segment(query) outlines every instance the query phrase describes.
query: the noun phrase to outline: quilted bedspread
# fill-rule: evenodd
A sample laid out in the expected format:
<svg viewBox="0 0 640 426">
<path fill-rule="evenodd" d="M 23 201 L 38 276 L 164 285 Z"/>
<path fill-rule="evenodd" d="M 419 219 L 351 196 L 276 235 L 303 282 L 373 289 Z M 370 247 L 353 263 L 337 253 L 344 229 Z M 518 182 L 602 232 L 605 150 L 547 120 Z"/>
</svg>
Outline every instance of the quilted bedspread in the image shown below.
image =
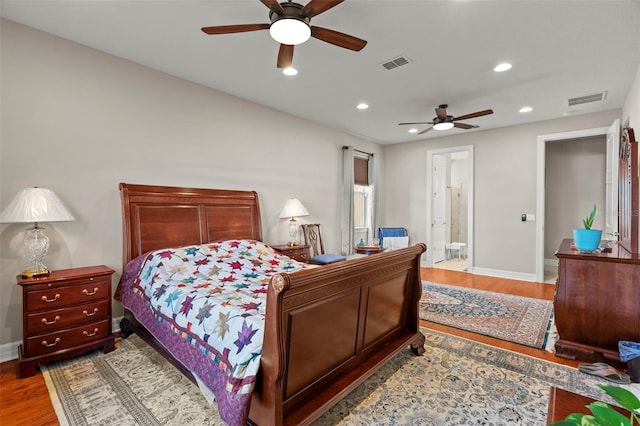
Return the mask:
<svg viewBox="0 0 640 426">
<path fill-rule="evenodd" d="M 280 254 L 262 242 L 251 240 L 230 240 L 197 245 L 153 251 L 130 263 L 125 270 L 117 292 L 124 306 L 164 344 L 174 356 L 195 374 L 215 395 L 221 417 L 229 424 L 246 424 L 250 400 L 260 362 L 263 338 L 267 286 L 271 275 L 282 272 L 293 272 L 307 266 Z"/>
</svg>

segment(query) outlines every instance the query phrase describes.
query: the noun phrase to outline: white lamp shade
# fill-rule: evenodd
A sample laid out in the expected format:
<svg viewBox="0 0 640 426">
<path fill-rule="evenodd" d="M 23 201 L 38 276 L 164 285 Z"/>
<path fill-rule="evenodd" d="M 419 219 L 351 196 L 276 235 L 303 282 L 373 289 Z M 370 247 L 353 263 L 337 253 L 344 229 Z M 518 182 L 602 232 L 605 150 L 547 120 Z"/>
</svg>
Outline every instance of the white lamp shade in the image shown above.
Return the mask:
<svg viewBox="0 0 640 426">
<path fill-rule="evenodd" d="M 24 223 L 47 222 L 75 221 L 75 219 L 67 209 L 64 204 L 53 191 L 48 189 L 35 187 L 21 190 L 4 210 L 0 216 L 0 223 Z"/>
<path fill-rule="evenodd" d="M 294 18 L 283 18 L 272 23 L 270 27 L 270 34 L 274 40 L 282 44 L 291 45 L 295 45 L 303 43 L 309 39 L 311 35 L 311 31 L 309 25 L 302 21 Z"/>
<path fill-rule="evenodd" d="M 280 214 L 280 218 L 291 218 L 304 216 L 308 216 L 309 214 L 307 210 L 299 200 L 295 198 L 290 198 L 286 203 Z"/>
<path fill-rule="evenodd" d="M 438 130 L 446 130 L 450 129 L 454 127 L 454 123 L 450 122 L 442 122 L 435 124 L 433 127 L 433 129 Z"/>
</svg>

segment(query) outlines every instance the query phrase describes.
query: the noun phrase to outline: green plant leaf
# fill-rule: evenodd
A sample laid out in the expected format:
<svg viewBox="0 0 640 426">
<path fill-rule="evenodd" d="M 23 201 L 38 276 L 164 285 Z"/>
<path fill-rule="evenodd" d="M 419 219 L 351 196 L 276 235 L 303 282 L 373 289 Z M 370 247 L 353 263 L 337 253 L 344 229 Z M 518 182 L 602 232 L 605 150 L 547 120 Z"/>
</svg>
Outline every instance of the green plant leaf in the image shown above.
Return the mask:
<svg viewBox="0 0 640 426">
<path fill-rule="evenodd" d="M 587 218 L 583 219 L 583 224 L 585 229 L 590 230 L 592 226 L 597 213 L 597 208 L 595 203 L 594 206 L 592 210 Z"/>
<path fill-rule="evenodd" d="M 588 405 L 587 407 L 593 414 L 598 424 L 604 425 L 631 426 L 630 420 L 626 417 L 608 405 L 602 402 L 598 401 Z"/>
<path fill-rule="evenodd" d="M 617 402 L 623 407 L 631 412 L 640 409 L 640 401 L 633 393 L 626 389 L 621 387 L 616 386 L 604 385 L 599 385 L 599 387 L 609 395 Z"/>
</svg>

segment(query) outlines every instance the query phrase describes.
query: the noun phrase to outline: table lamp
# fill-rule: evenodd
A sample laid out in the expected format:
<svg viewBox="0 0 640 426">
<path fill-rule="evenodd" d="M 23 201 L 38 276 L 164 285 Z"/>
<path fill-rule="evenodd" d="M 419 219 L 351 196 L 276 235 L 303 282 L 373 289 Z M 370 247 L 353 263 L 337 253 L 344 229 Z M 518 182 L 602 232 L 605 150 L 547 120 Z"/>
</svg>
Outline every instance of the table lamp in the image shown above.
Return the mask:
<svg viewBox="0 0 640 426">
<path fill-rule="evenodd" d="M 280 214 L 280 218 L 290 218 L 289 224 L 289 228 L 290 240 L 288 243 L 289 246 L 293 246 L 298 244 L 297 239 L 297 231 L 298 225 L 295 219 L 297 217 L 308 216 L 309 214 L 307 210 L 299 200 L 295 198 L 290 198 L 286 203 L 283 209 Z"/>
<path fill-rule="evenodd" d="M 34 223 L 34 227 L 27 229 L 24 241 L 24 251 L 29 263 L 28 268 L 21 273 L 23 277 L 30 278 L 49 275 L 50 272 L 43 262 L 49 246 L 49 240 L 43 229 L 39 227 L 38 222 L 52 222 L 71 221 L 75 220 L 55 193 L 49 189 L 35 187 L 21 190 L 4 210 L 0 216 L 0 223 Z"/>
</svg>

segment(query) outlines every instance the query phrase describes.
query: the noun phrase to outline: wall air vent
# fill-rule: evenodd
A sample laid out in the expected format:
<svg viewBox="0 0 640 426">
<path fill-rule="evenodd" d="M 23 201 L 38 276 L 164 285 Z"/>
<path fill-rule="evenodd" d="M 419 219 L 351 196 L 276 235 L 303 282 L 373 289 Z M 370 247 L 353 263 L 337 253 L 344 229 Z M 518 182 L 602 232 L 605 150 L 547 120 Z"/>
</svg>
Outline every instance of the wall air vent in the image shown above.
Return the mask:
<svg viewBox="0 0 640 426">
<path fill-rule="evenodd" d="M 568 99 L 568 106 L 572 106 L 582 104 L 594 102 L 602 101 L 606 99 L 607 92 L 606 91 L 582 96 Z"/>
<path fill-rule="evenodd" d="M 397 68 L 404 65 L 408 64 L 410 61 L 406 56 L 400 56 L 396 58 L 382 63 L 382 65 L 385 69 L 389 70 Z"/>
</svg>

